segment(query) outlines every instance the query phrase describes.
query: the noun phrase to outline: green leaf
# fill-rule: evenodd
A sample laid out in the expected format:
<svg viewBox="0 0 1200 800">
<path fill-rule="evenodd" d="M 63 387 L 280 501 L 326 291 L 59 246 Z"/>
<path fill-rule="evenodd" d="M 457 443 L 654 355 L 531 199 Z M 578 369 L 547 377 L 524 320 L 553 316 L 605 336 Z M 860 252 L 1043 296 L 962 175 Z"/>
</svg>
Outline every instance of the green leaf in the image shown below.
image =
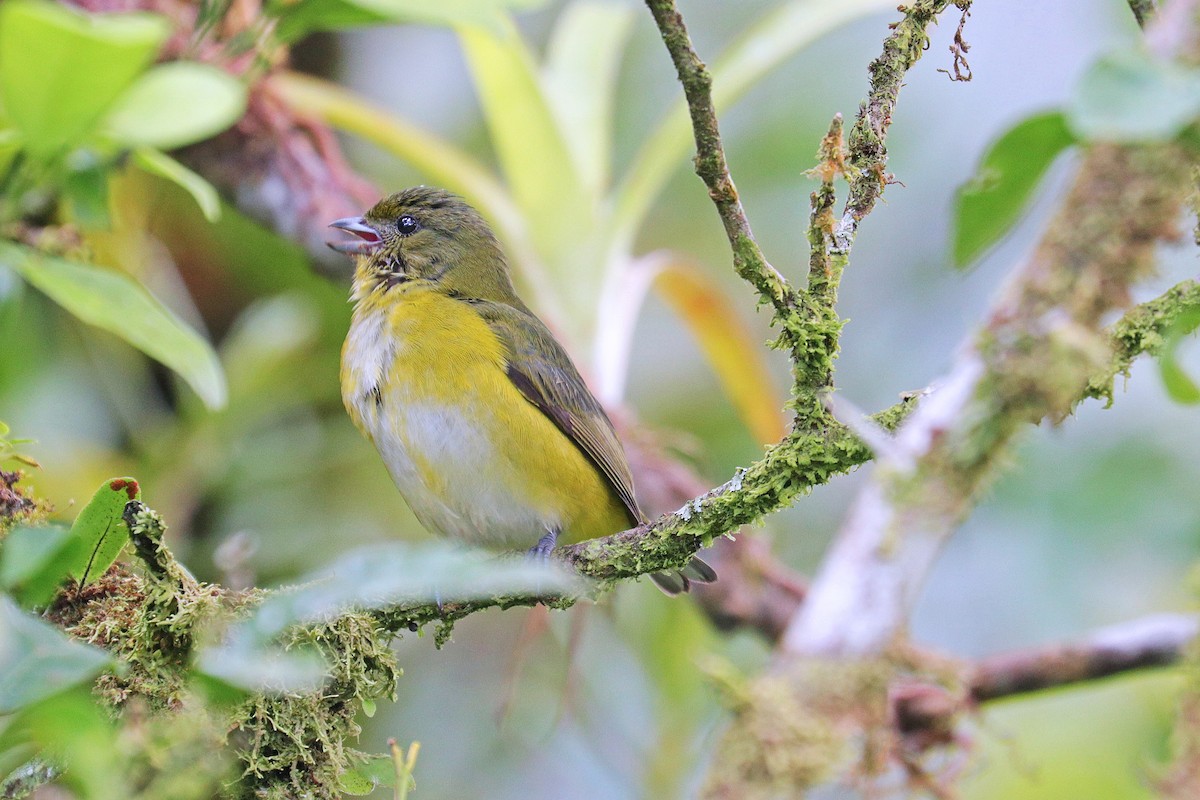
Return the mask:
<svg viewBox="0 0 1200 800">
<path fill-rule="evenodd" d="M 174 183 L 189 193 L 196 202 L 205 218 L 211 223 L 217 222 L 220 218 L 222 211 L 220 196 L 215 187 L 205 179 L 166 154 L 149 147 L 142 147 L 133 152 L 133 162 L 146 172 L 156 175 Z"/>
<path fill-rule="evenodd" d="M 1200 313 L 1185 314 L 1166 335 L 1166 344 L 1159 358 L 1160 373 L 1169 397 L 1180 404 L 1191 405 L 1200 404 L 1200 387 L 1186 372 L 1178 362 L 1177 351 L 1184 338 L 1200 327 Z"/>
<path fill-rule="evenodd" d="M 1128 142 L 1167 141 L 1175 138 L 1200 115 L 1200 70 L 1175 63 L 1156 60 L 1142 49 L 1123 51 L 1103 56 L 1084 73 L 1067 108 L 1069 125 L 1079 137 L 1086 140 Z"/>
<path fill-rule="evenodd" d="M 989 146 L 972 179 L 959 188 L 955 203 L 953 242 L 953 262 L 959 268 L 966 267 L 1002 238 L 1021 216 L 1045 173 L 1058 155 L 1075 142 L 1060 111 L 1031 115 L 1010 128 Z"/>
<path fill-rule="evenodd" d="M 210 344 L 201 336 L 187 326 L 136 282 L 124 274 L 43 254 L 30 248 L 0 240 L 0 264 L 14 269 L 27 281 L 84 322 L 113 333 L 180 374 L 197 393 L 209 408 L 220 408 L 226 403 L 226 386 L 219 362 Z"/>
<path fill-rule="evenodd" d="M 537 250 L 551 263 L 568 263 L 567 254 L 576 254 L 592 212 L 581 178 L 564 136 L 541 88 L 532 55 L 511 21 L 500 34 L 478 27 L 460 27 L 458 33 L 478 93 L 494 149 L 515 200 L 525 218 L 535 223 L 530 227 Z"/>
<path fill-rule="evenodd" d="M 12 124 L 22 132 L 25 145 L 33 154 L 49 155 L 89 134 L 107 109 L 153 59 L 171 30 L 165 18 L 139 13 L 88 15 L 42 0 L 6 0 L 0 4 L 0 102 Z"/>
<path fill-rule="evenodd" d="M 52 753 L 56 763 L 66 768 L 56 782 L 70 790 L 71 796 L 86 800 L 126 800 L 134 795 L 126 781 L 123 759 L 114 756 L 121 751 L 114 722 L 91 695 L 90 687 L 76 686 L 25 708 L 15 719 L 4 737 L 11 735 L 36 744 L 41 751 Z"/>
<path fill-rule="evenodd" d="M 498 30 L 504 25 L 504 10 L 530 9 L 544 4 L 545 0 L 440 0 L 434 4 L 426 0 L 301 0 L 295 3 L 274 3 L 270 9 L 279 16 L 276 33 L 283 41 L 294 41 L 314 31 L 339 29 L 384 23 L 409 22 L 449 26 L 464 25 L 480 26 Z"/>
<path fill-rule="evenodd" d="M 103 650 L 74 640 L 56 628 L 24 612 L 8 596 L 0 595 L 0 714 L 9 713 L 36 703 L 80 683 L 87 681 L 112 664 L 112 658 Z"/>
<path fill-rule="evenodd" d="M 621 56 L 634 16 L 633 8 L 598 2 L 578 2 L 565 8 L 556 24 L 548 49 L 542 78 L 546 94 L 583 182 L 596 198 L 600 198 L 609 181 L 614 114 L 612 105 Z"/>
<path fill-rule="evenodd" d="M 78 580 L 81 586 L 103 574 L 115 560 L 129 539 L 129 531 L 123 520 L 123 512 L 128 501 L 140 498 L 140 488 L 134 478 L 122 477 L 105 481 L 77 516 L 70 530 L 70 536 L 77 544 L 71 549 L 72 560 L 67 564 L 69 573 Z"/>
<path fill-rule="evenodd" d="M 119 98 L 105 120 L 106 131 L 122 144 L 133 146 L 145 145 L 165 150 L 174 149 L 206 139 L 228 128 L 244 115 L 247 101 L 246 86 L 226 72 L 211 65 L 194 62 L 178 61 L 156 66 L 144 73 Z"/>
<path fill-rule="evenodd" d="M 22 606 L 29 607 L 44 605 L 69 573 L 68 563 L 72 560 L 72 552 L 78 543 L 67 531 L 57 527 L 36 527 L 21 526 L 9 532 L 0 546 L 0 590 L 11 594 Z"/>
<path fill-rule="evenodd" d="M 86 229 L 101 230 L 110 228 L 109 203 L 108 164 L 86 163 L 68 171 L 63 187 L 64 194 L 67 201 L 71 221 Z M 72 156 L 85 152 L 79 149 Z"/>
<path fill-rule="evenodd" d="M 396 783 L 396 766 L 392 757 L 387 755 L 371 755 L 365 762 L 350 769 L 340 777 L 340 787 L 343 792 L 355 796 L 366 796 L 380 786 L 389 787 L 394 787 Z"/>
<path fill-rule="evenodd" d="M 377 709 L 377 704 L 372 698 L 363 698 L 361 702 L 363 712 L 368 718 L 372 718 L 375 716 Z"/>
</svg>

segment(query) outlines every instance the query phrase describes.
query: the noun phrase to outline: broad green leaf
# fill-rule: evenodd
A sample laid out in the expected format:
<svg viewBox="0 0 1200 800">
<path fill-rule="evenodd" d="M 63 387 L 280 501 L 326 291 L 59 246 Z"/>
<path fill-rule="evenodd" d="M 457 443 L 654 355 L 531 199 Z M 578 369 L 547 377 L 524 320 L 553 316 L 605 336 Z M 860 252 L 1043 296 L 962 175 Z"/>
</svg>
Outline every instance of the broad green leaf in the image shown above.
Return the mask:
<svg viewBox="0 0 1200 800">
<path fill-rule="evenodd" d="M 1119 52 L 1103 56 L 1084 73 L 1067 108 L 1068 121 L 1075 134 L 1085 140 L 1126 142 L 1165 141 L 1173 139 L 1200 116 L 1200 70 L 1171 62 L 1162 62 L 1140 49 Z"/>
<path fill-rule="evenodd" d="M 356 769 L 351 769 L 339 775 L 339 789 L 344 794 L 357 797 L 371 794 L 378 786 L 377 782 Z"/>
<path fill-rule="evenodd" d="M 70 530 L 70 536 L 75 542 L 71 550 L 71 560 L 67 565 L 69 573 L 83 585 L 101 576 L 115 560 L 129 539 L 129 531 L 123 520 L 123 513 L 127 502 L 140 498 L 140 487 L 134 478 L 122 477 L 105 481 L 77 516 Z"/>
<path fill-rule="evenodd" d="M 123 760 L 115 755 L 121 752 L 114 722 L 91 694 L 90 687 L 77 686 L 24 708 L 5 732 L 37 745 L 40 751 L 53 753 L 55 762 L 66 769 L 56 782 L 70 791 L 71 796 L 85 800 L 127 800 L 135 795 L 127 784 Z"/>
<path fill-rule="evenodd" d="M 510 22 L 500 34 L 476 27 L 459 28 L 459 37 L 471 71 L 494 148 L 512 194 L 525 219 L 531 220 L 531 234 L 538 252 L 550 263 L 566 261 L 565 255 L 577 250 L 592 211 L 563 132 L 546 102 L 531 55 L 517 29 Z"/>
<path fill-rule="evenodd" d="M 37 703 L 70 687 L 90 679 L 112 664 L 112 658 L 101 649 L 73 640 L 61 631 L 21 610 L 11 598 L 0 594 L 0 714 L 10 713 Z"/>
<path fill-rule="evenodd" d="M 754 24 L 712 64 L 714 102 L 719 113 L 726 111 L 755 84 L 789 57 L 813 42 L 822 40 L 830 31 L 869 14 L 895 10 L 895 0 L 792 0 L 767 14 Z M 618 189 L 616 204 L 615 239 L 622 248 L 627 250 L 642 220 L 669 178 L 687 162 L 687 155 L 693 143 L 687 108 L 681 94 L 655 131 L 645 140 Z"/>
<path fill-rule="evenodd" d="M 633 8 L 591 1 L 575 3 L 564 9 L 555 27 L 548 49 L 543 75 L 545 91 L 583 182 L 596 198 L 601 197 L 609 181 L 613 130 L 614 126 L 613 99 L 621 56 L 634 16 Z"/>
<path fill-rule="evenodd" d="M 440 0 L 434 3 L 427 0 L 301 0 L 294 3 L 274 3 L 270 9 L 279 16 L 277 35 L 285 41 L 294 41 L 312 32 L 395 22 L 408 22 L 450 26 L 463 25 L 476 25 L 498 30 L 502 28 L 505 20 L 503 12 L 507 9 L 519 10 L 533 8 L 544 4 L 545 0 Z"/>
<path fill-rule="evenodd" d="M 176 160 L 158 150 L 148 147 L 142 147 L 134 151 L 133 156 L 134 163 L 143 170 L 175 183 L 189 193 L 196 202 L 207 221 L 214 223 L 220 219 L 222 208 L 219 193 L 211 183 Z"/>
<path fill-rule="evenodd" d="M 67 576 L 77 542 L 67 531 L 56 527 L 35 527 L 21 526 L 10 531 L 0 544 L 0 590 L 11 595 L 22 605 L 28 607 L 44 605 L 53 595 L 55 590 Z"/>
<path fill-rule="evenodd" d="M 209 408 L 221 408 L 226 402 L 226 387 L 220 365 L 211 346 L 204 338 L 188 327 L 137 283 L 124 274 L 43 254 L 35 250 L 9 242 L 0 241 L 0 263 L 15 270 L 27 281 L 84 322 L 114 333 L 142 351 L 176 371 L 197 393 Z"/>
<path fill-rule="evenodd" d="M 0 102 L 12 124 L 22 132 L 25 145 L 33 154 L 49 155 L 89 134 L 107 109 L 153 59 L 171 30 L 165 19 L 151 14 L 119 14 L 89 15 L 44 0 L 6 0 L 0 4 Z"/>
<path fill-rule="evenodd" d="M 141 75 L 118 99 L 105 120 L 104 127 L 111 136 L 122 144 L 133 146 L 148 146 L 164 150 L 174 149 L 206 139 L 228 128 L 244 115 L 247 99 L 246 86 L 226 72 L 211 65 L 194 62 L 178 61 L 155 66 Z"/>
<path fill-rule="evenodd" d="M 1178 362 L 1177 351 L 1184 338 L 1200 327 L 1200 314 L 1193 313 L 1184 316 L 1174 328 L 1166 334 L 1166 344 L 1159 358 L 1160 373 L 1168 394 L 1173 400 L 1181 404 L 1192 405 L 1200 404 L 1200 386 L 1192 379 Z"/>
<path fill-rule="evenodd" d="M 1042 177 L 1058 155 L 1075 141 L 1061 112 L 1053 111 L 1030 116 L 1010 128 L 989 146 L 973 178 L 958 189 L 955 206 L 953 244 L 954 266 L 965 268 L 1000 239 L 1017 222 L 1033 195 Z"/>
</svg>

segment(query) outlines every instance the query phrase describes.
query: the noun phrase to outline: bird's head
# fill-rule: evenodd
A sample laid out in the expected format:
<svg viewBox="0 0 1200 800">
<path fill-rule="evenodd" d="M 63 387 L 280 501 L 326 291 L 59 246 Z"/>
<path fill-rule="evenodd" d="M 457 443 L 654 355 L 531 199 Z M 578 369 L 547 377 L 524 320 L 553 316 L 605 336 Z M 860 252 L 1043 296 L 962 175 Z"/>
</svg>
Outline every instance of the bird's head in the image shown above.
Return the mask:
<svg viewBox="0 0 1200 800">
<path fill-rule="evenodd" d="M 410 281 L 425 282 L 448 294 L 474 299 L 485 299 L 511 303 L 516 300 L 505 259 L 494 234 L 479 213 L 459 196 L 441 189 L 421 186 L 407 189 L 384 198 L 362 216 L 336 220 L 329 225 L 357 236 L 359 240 L 330 243 L 331 248 L 357 257 L 355 293 L 383 291 Z"/>
</svg>

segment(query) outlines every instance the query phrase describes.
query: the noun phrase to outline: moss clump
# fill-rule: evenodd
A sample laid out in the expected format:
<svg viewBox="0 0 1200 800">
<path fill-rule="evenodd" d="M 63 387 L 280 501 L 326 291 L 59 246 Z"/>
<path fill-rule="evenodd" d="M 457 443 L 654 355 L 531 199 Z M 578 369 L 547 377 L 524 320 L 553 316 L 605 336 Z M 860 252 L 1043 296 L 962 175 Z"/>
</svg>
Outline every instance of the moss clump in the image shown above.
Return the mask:
<svg viewBox="0 0 1200 800">
<path fill-rule="evenodd" d="M 926 774 L 922 761 L 926 751 L 954 741 L 952 728 L 958 718 L 958 706 L 916 702 L 928 698 L 955 698 L 965 696 L 958 665 L 919 657 L 900 645 L 881 658 L 864 660 L 800 660 L 749 681 L 727 669 L 710 670 L 734 713 L 734 719 L 720 744 L 702 796 L 710 800 L 797 797 L 849 767 L 855 778 L 872 780 L 898 764 L 920 786 L 932 785 L 936 777 Z M 934 709 L 936 718 L 924 719 L 919 712 Z"/>
<path fill-rule="evenodd" d="M 845 662 L 805 661 L 745 683 L 725 679 L 723 689 L 732 703 L 735 718 L 719 747 L 702 796 L 710 799 L 796 797 L 831 775 L 852 756 L 849 739 L 858 732 L 878 729 L 887 719 L 887 685 L 893 669 L 884 661 Z"/>
<path fill-rule="evenodd" d="M 329 682 L 316 692 L 255 697 L 236 710 L 232 723 L 237 754 L 245 766 L 243 777 L 234 796 L 286 800 L 305 798 L 340 798 L 339 779 L 342 774 L 363 760 L 364 755 L 346 745 L 361 732 L 355 720 L 365 699 L 394 698 L 394 685 L 400 673 L 386 636 L 373 616 L 365 613 L 347 613 L 328 623 L 292 631 L 288 647 L 315 646 L 331 666 Z"/>
</svg>

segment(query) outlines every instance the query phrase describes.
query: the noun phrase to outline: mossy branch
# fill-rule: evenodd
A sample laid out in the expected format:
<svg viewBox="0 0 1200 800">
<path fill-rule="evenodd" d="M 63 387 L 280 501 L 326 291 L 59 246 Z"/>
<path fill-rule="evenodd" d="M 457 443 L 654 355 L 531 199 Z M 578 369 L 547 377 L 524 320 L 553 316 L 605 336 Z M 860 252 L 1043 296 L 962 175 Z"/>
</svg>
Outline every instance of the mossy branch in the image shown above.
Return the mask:
<svg viewBox="0 0 1200 800">
<path fill-rule="evenodd" d="M 981 490 L 1006 462 L 1007 447 L 1030 422 L 1066 417 L 1081 397 L 1110 394 L 1112 376 L 1128 368 L 1129 348 L 1155 350 L 1170 316 L 1196 299 L 1189 281 L 1121 322 L 1114 354 L 1101 321 L 1109 311 L 1127 306 L 1130 287 L 1153 272 L 1157 243 L 1177 235 L 1173 224 L 1190 189 L 1189 153 L 1178 145 L 1156 143 L 1088 146 L 1073 185 L 1034 253 L 1014 274 L 975 334 L 964 344 L 953 370 L 898 432 L 893 447 L 853 507 L 783 644 L 791 654 L 861 656 L 877 654 L 902 632 L 917 593 L 943 544 L 974 505 Z M 1183 39 L 1188 48 L 1197 47 L 1194 27 Z"/>
</svg>

